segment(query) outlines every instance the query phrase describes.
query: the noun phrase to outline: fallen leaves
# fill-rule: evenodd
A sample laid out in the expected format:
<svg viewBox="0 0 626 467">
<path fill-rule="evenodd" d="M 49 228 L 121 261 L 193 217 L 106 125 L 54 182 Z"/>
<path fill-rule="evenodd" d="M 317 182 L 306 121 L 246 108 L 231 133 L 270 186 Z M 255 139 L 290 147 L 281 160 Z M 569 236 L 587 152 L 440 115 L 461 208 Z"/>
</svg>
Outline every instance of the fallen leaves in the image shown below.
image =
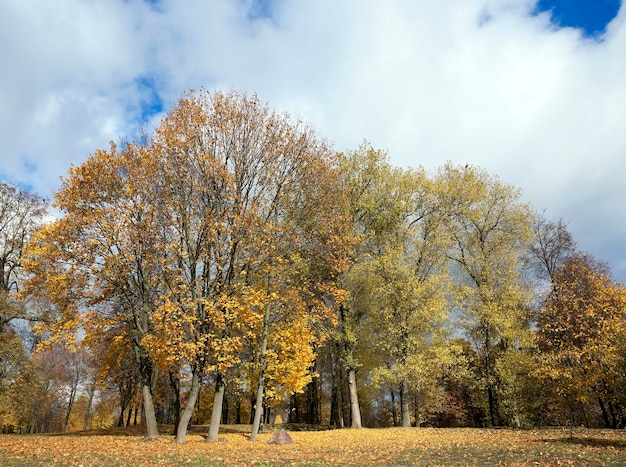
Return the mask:
<svg viewBox="0 0 626 467">
<path fill-rule="evenodd" d="M 111 465 L 122 466 L 138 465 L 147 466 L 163 466 L 168 465 L 211 466 L 249 465 L 260 466 L 315 465 L 517 465 L 523 466 L 550 465 L 622 465 L 626 460 L 626 432 L 619 430 L 574 430 L 571 439 L 569 430 L 539 430 L 525 431 L 466 429 L 395 428 L 383 429 L 340 430 L 319 432 L 291 432 L 293 445 L 267 445 L 271 433 L 260 434 L 257 442 L 251 443 L 245 433 L 223 433 L 217 443 L 206 443 L 201 435 L 189 435 L 187 444 L 176 444 L 170 436 L 146 442 L 142 437 L 128 436 L 40 436 L 0 435 L 0 465 L 54 465 L 78 467 Z"/>
</svg>

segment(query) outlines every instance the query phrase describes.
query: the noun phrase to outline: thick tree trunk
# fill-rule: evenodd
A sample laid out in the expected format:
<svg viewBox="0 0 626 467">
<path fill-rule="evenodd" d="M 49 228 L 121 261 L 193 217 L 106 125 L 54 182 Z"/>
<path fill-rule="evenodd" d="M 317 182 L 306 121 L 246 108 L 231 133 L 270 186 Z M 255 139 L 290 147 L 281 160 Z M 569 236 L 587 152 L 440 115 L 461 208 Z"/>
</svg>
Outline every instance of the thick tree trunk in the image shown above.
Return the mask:
<svg viewBox="0 0 626 467">
<path fill-rule="evenodd" d="M 192 375 L 191 385 L 187 402 L 180 418 L 176 435 L 175 442 L 180 444 L 185 442 L 189 425 L 195 409 L 196 399 L 197 401 L 200 386 L 199 381 L 199 371 L 193 368 Z"/>
<path fill-rule="evenodd" d="M 269 324 L 271 308 L 271 303 L 269 300 L 265 307 L 261 345 L 259 360 L 259 379 L 257 389 L 256 399 L 254 409 L 254 417 L 250 439 L 250 441 L 256 441 L 260 426 L 263 409 L 264 388 L 265 382 L 266 356 L 269 331 Z M 269 287 L 269 280 L 268 282 L 268 289 Z"/>
<path fill-rule="evenodd" d="M 141 314 L 134 314 L 134 322 L 131 330 L 132 334 L 132 340 L 135 357 L 135 361 L 141 377 L 143 404 L 143 415 L 146 425 L 146 439 L 151 440 L 159 438 L 158 428 L 152 392 L 153 365 L 147 352 L 140 344 L 142 337 L 147 331 L 149 327 L 149 322 L 148 318 L 150 311 L 148 300 L 144 297 Z M 143 286 L 143 290 L 148 290 L 147 279 L 144 277 Z"/>
<path fill-rule="evenodd" d="M 411 427 L 409 398 L 408 381 L 402 380 L 400 387 L 401 411 L 401 427 Z"/>
<path fill-rule="evenodd" d="M 617 414 L 619 413 L 615 408 L 615 407 L 611 401 L 609 401 L 608 404 L 609 412 L 611 416 L 611 428 L 614 429 L 618 428 L 619 423 Z"/>
<path fill-rule="evenodd" d="M 225 383 L 221 374 L 218 374 L 216 383 L 216 387 L 209 430 L 206 440 L 208 442 L 213 442 L 218 440 L 219 429 L 220 425 L 222 408 L 225 389 Z"/>
<path fill-rule="evenodd" d="M 354 368 L 350 368 L 348 372 L 348 381 L 350 398 L 351 418 L 351 428 L 362 428 L 361 416 L 356 384 L 356 371 Z"/>
<path fill-rule="evenodd" d="M 142 386 L 143 403 L 146 423 L 146 438 L 150 440 L 159 438 L 159 435 L 154 405 L 152 394 L 151 385 L 144 382 Z"/>
</svg>

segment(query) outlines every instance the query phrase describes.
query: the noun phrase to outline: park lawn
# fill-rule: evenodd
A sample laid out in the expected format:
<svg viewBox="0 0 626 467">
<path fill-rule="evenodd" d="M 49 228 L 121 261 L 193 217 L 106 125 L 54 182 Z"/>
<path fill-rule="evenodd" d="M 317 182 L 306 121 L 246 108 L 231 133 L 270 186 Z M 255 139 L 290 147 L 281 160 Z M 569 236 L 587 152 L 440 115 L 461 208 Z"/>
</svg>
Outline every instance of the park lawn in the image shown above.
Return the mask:
<svg viewBox="0 0 626 467">
<path fill-rule="evenodd" d="M 517 430 L 402 428 L 377 429 L 290 432 L 294 442 L 289 445 L 271 445 L 266 443 L 272 433 L 260 434 L 257 442 L 247 441 L 247 433 L 227 432 L 221 434 L 218 442 L 207 444 L 196 430 L 188 436 L 187 443 L 180 445 L 173 442 L 173 436 L 165 435 L 155 441 L 146 441 L 138 433 L 130 434 L 0 435 L 0 465 L 5 466 L 157 466 L 285 466 L 366 465 L 493 466 L 497 465 L 526 466 L 548 465 L 593 466 L 626 465 L 626 432 L 622 430 L 553 429 L 533 430 Z"/>
</svg>

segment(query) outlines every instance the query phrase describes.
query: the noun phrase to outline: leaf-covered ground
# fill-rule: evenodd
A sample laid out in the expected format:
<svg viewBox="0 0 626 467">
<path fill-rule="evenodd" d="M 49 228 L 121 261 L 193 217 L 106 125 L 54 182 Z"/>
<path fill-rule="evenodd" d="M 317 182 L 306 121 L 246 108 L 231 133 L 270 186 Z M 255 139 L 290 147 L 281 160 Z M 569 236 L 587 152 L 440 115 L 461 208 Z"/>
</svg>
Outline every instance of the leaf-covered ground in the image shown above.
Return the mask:
<svg viewBox="0 0 626 467">
<path fill-rule="evenodd" d="M 219 442 L 205 443 L 202 434 L 190 434 L 185 445 L 174 444 L 172 436 L 166 435 L 155 441 L 146 441 L 139 435 L 101 434 L 86 436 L 71 435 L 61 436 L 44 436 L 0 435 L 0 466 L 46 466 L 50 465 L 71 466 L 171 466 L 175 465 L 198 466 L 274 466 L 297 465 L 313 466 L 338 465 L 372 465 L 485 466 L 503 465 L 518 466 L 556 465 L 575 466 L 626 466 L 626 432 L 622 430 L 547 430 L 522 431 L 470 429 L 406 429 L 394 428 L 305 432 L 289 432 L 295 442 L 290 445 L 270 445 L 266 443 L 271 433 L 261 434 L 257 442 L 249 442 L 245 433 L 230 432 L 221 434 Z"/>
</svg>

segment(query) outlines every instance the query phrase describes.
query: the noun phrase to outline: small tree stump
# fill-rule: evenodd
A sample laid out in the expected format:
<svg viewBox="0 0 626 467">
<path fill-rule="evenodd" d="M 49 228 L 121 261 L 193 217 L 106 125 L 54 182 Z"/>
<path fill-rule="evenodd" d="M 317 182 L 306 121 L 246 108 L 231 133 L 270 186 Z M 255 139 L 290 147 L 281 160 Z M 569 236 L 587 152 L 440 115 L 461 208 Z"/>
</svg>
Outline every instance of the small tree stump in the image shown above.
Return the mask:
<svg viewBox="0 0 626 467">
<path fill-rule="evenodd" d="M 279 429 L 274 433 L 268 441 L 267 443 L 270 444 L 289 444 L 293 443 L 293 441 L 290 435 L 283 429 Z"/>
</svg>

